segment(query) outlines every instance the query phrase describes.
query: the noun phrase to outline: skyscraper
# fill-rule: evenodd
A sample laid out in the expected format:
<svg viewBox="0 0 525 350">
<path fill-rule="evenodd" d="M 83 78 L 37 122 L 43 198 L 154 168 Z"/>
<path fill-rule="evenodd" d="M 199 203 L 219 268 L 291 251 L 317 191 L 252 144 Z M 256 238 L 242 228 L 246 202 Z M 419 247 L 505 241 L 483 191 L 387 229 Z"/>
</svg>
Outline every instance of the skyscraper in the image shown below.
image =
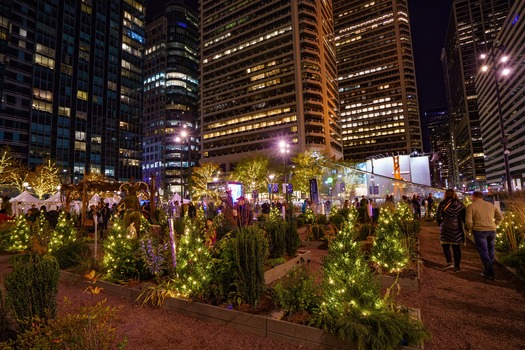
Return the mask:
<svg viewBox="0 0 525 350">
<path fill-rule="evenodd" d="M 422 152 L 423 148 L 422 144 L 414 62 L 412 50 L 407 0 L 382 0 L 370 2 L 355 0 L 334 0 L 335 41 L 337 49 L 337 61 L 341 119 L 343 134 L 343 146 L 345 159 L 361 160 L 376 154 L 409 154 L 415 151 Z"/>
<path fill-rule="evenodd" d="M 145 53 L 144 108 L 144 140 L 143 177 L 146 182 L 153 176 L 170 193 L 186 193 L 189 168 L 197 163 L 199 154 L 198 113 L 198 15 L 180 0 L 167 3 L 165 10 L 147 25 L 147 45 Z"/>
<path fill-rule="evenodd" d="M 141 177 L 142 85 L 142 55 L 145 42 L 144 25 L 144 0 L 68 0 L 64 1 L 50 0 L 35 1 L 23 0 L 11 0 L 3 3 L 0 18 L 0 44 L 7 49 L 2 52 L 0 65 L 5 73 L 0 89 L 0 142 L 9 146 L 30 166 L 35 166 L 48 156 L 62 166 L 71 180 L 79 180 L 84 172 L 96 172 L 122 180 Z"/>
<path fill-rule="evenodd" d="M 503 190 L 508 184 L 507 176 L 510 175 L 510 181 L 513 189 L 523 189 L 525 184 L 524 176 L 525 172 L 525 164 L 523 160 L 525 139 L 523 128 L 525 121 L 525 92 L 522 88 L 525 84 L 525 67 L 523 63 L 525 51 L 525 2 L 521 1 L 516 1 L 511 9 L 496 38 L 495 43 L 492 47 L 487 47 L 486 58 L 481 64 L 486 65 L 487 71 L 481 70 L 477 72 L 476 89 L 478 93 L 479 109 L 487 178 L 487 185 L 494 190 Z M 506 156 L 508 160 L 507 166 L 505 162 Z"/>
<path fill-rule="evenodd" d="M 200 103 L 202 139 L 202 161 L 215 161 L 228 171 L 236 161 L 256 151 L 270 155 L 278 153 L 278 140 L 284 137 L 291 145 L 293 153 L 309 150 L 324 152 L 331 158 L 342 158 L 341 133 L 338 111 L 338 98 L 333 37 L 332 4 L 330 0 L 306 0 L 288 1 L 278 0 L 256 1 L 202 0 L 200 4 L 201 50 L 201 98 Z"/>
<path fill-rule="evenodd" d="M 453 170 L 453 186 L 467 190 L 484 189 L 486 182 L 486 172 L 478 107 L 477 93 L 475 85 L 475 78 L 481 67 L 479 55 L 493 45 L 496 35 L 507 15 L 510 7 L 510 0 L 483 0 L 479 1 L 465 0 L 455 0 L 452 7 L 452 11 L 441 59 L 443 64 L 447 104 L 451 119 L 451 133 L 453 140 L 452 158 Z"/>
<path fill-rule="evenodd" d="M 451 150 L 450 123 L 450 117 L 445 106 L 440 108 L 434 108 L 425 112 L 429 134 L 430 144 L 432 155 L 430 161 L 430 165 L 432 185 L 441 188 L 448 187 L 451 164 L 450 154 Z"/>
</svg>

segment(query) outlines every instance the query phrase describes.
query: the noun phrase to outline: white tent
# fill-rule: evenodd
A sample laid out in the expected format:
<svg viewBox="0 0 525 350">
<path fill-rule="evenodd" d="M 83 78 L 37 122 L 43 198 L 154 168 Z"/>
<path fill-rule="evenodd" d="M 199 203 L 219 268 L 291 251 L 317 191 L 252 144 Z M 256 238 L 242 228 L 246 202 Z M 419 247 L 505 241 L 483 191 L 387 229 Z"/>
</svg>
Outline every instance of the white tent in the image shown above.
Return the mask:
<svg viewBox="0 0 525 350">
<path fill-rule="evenodd" d="M 171 199 L 171 201 L 176 202 L 174 201 L 178 201 L 181 202 L 181 198 L 179 194 L 175 193 Z"/>
<path fill-rule="evenodd" d="M 53 210 L 58 208 L 63 203 L 62 198 L 60 191 L 54 194 L 54 195 L 43 201 L 46 206 L 47 209 L 49 210 Z"/>
<path fill-rule="evenodd" d="M 28 192 L 26 191 L 24 191 L 15 197 L 10 199 L 10 202 L 15 202 L 32 203 L 36 204 L 37 203 L 41 203 L 42 201 L 32 195 Z"/>
<path fill-rule="evenodd" d="M 89 201 L 89 206 L 94 205 L 96 206 L 97 205 L 100 203 L 100 197 L 96 194 L 94 195 L 93 195 Z"/>
<path fill-rule="evenodd" d="M 14 203 L 14 214 L 17 215 L 26 211 L 30 208 L 33 204 L 38 206 L 42 204 L 44 202 L 33 196 L 28 192 L 27 191 L 23 191 L 22 193 L 15 197 L 10 199 L 10 202 Z"/>
</svg>

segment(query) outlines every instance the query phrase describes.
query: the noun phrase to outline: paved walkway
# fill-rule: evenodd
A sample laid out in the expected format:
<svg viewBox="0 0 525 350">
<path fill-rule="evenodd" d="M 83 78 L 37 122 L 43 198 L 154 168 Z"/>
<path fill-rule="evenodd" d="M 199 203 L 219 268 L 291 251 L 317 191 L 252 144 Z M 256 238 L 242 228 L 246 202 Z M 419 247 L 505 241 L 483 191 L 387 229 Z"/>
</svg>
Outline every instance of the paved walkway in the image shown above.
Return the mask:
<svg viewBox="0 0 525 350">
<path fill-rule="evenodd" d="M 445 260 L 439 240 L 439 228 L 434 222 L 423 222 L 420 237 L 420 257 L 422 262 L 420 291 L 402 291 L 398 299 L 400 304 L 421 309 L 422 320 L 432 333 L 432 339 L 425 344 L 425 350 L 442 349 L 485 349 L 496 350 L 525 349 L 525 282 L 521 281 L 499 264 L 495 266 L 495 281 L 486 280 L 481 277 L 482 265 L 478 254 L 472 242 L 468 241 L 466 246 L 462 246 L 462 271 L 458 273 L 443 269 Z"/>
</svg>

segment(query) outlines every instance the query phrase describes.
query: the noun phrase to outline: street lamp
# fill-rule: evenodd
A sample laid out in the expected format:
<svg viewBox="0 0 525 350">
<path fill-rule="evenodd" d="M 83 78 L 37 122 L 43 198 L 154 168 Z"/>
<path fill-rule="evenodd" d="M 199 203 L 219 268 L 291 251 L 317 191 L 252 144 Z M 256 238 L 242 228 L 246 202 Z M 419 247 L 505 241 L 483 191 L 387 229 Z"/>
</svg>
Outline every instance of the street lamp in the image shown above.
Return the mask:
<svg viewBox="0 0 525 350">
<path fill-rule="evenodd" d="M 285 197 L 287 202 L 289 201 L 288 196 L 288 180 L 287 175 L 288 177 L 287 170 L 287 155 L 288 155 L 290 151 L 289 147 L 291 146 L 284 140 L 279 141 L 279 146 L 280 152 L 283 158 L 284 170 L 284 174 L 283 179 L 284 177 L 285 191 Z"/>
<path fill-rule="evenodd" d="M 508 62 L 509 60 L 508 56 L 504 55 L 499 57 L 499 62 L 496 62 L 495 54 L 496 50 L 502 52 L 503 48 L 502 46 L 495 48 L 488 54 L 482 54 L 480 59 L 487 59 L 491 61 L 482 66 L 482 71 L 487 72 L 490 68 L 492 71 L 492 77 L 494 81 L 496 92 L 497 107 L 501 137 L 501 141 L 503 148 L 505 175 L 507 186 L 507 190 L 510 195 L 512 192 L 512 181 L 510 171 L 509 161 L 508 138 L 505 131 L 501 101 L 500 89 L 498 75 L 498 70 L 502 76 L 508 76 L 510 73 L 510 69 L 502 65 Z"/>
<path fill-rule="evenodd" d="M 186 141 L 188 136 L 188 131 L 184 129 L 182 129 L 179 135 L 175 140 L 180 144 L 180 187 L 181 195 L 180 193 L 181 201 L 182 201 L 184 197 L 184 186 L 183 165 L 183 149 L 184 141 Z M 188 168 L 189 166 L 189 155 L 188 157 Z"/>
</svg>

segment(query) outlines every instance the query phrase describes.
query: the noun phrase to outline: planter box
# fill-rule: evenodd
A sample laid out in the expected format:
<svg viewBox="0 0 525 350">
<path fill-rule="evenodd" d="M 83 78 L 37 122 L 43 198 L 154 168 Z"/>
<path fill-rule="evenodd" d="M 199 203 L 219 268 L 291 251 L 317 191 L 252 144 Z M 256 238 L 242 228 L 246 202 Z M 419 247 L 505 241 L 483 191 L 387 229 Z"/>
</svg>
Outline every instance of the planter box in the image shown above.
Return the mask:
<svg viewBox="0 0 525 350">
<path fill-rule="evenodd" d="M 421 264 L 417 263 L 417 276 L 414 278 L 403 278 L 401 277 L 397 279 L 397 283 L 398 283 L 402 290 L 419 291 L 420 289 L 420 265 Z M 391 286 L 396 281 L 396 276 L 386 275 L 381 275 L 379 276 L 381 287 L 383 290 Z"/>
<path fill-rule="evenodd" d="M 264 276 L 265 278 L 265 284 L 267 285 L 283 277 L 296 265 L 305 263 L 311 259 L 311 251 L 298 250 L 297 256 L 294 258 L 265 272 Z"/>
<path fill-rule="evenodd" d="M 168 297 L 161 308 L 174 311 L 183 315 L 202 320 L 215 323 L 268 338 L 303 346 L 312 349 L 328 350 L 357 349 L 357 345 L 345 342 L 333 335 L 321 329 L 277 320 L 267 317 L 226 309 L 221 307 Z M 96 285 L 103 288 L 103 292 L 120 296 L 132 302 L 137 299 L 140 293 L 138 289 L 125 287 L 102 281 L 97 281 Z M 62 280 L 82 282 L 82 277 L 62 270 L 61 275 Z M 399 350 L 423 349 L 423 345 L 399 346 Z M 420 311 L 411 309 L 412 316 L 420 319 Z"/>
</svg>

